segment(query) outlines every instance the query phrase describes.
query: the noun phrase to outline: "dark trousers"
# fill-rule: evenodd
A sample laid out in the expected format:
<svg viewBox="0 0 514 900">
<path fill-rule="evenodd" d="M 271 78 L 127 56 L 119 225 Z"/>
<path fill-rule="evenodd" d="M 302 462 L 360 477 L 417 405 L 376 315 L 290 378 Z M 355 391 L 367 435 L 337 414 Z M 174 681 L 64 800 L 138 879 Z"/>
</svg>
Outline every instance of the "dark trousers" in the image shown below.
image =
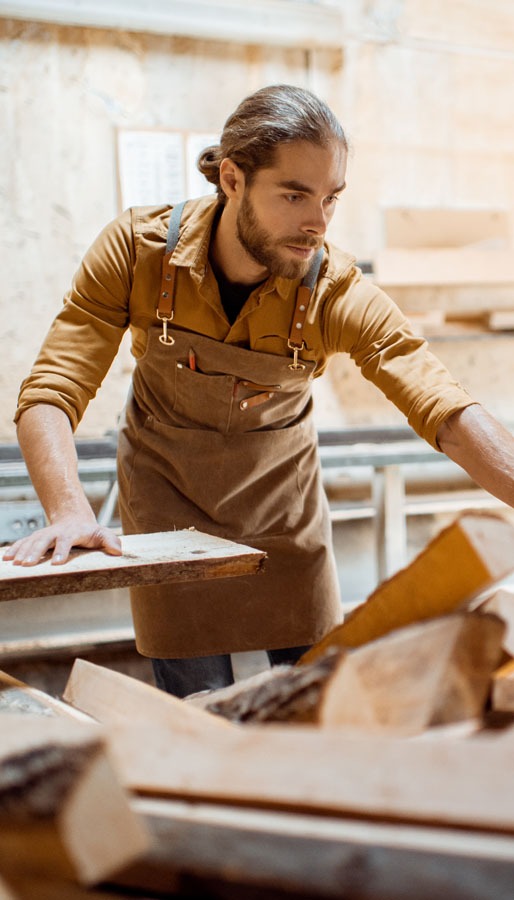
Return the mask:
<svg viewBox="0 0 514 900">
<path fill-rule="evenodd" d="M 152 664 L 157 687 L 180 698 L 184 697 L 197 692 L 225 687 L 234 683 L 234 677 L 230 654 L 203 657 L 170 659 L 152 659 Z M 266 651 L 271 665 L 288 664 L 294 664 L 310 647 L 302 646 Z"/>
</svg>

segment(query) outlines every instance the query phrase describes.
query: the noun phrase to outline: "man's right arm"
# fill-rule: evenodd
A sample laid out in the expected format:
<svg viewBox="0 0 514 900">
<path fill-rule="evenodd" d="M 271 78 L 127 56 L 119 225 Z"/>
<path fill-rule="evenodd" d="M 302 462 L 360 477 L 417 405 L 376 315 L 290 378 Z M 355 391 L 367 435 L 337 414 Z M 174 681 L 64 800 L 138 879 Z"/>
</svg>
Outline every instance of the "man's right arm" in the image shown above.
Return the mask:
<svg viewBox="0 0 514 900">
<path fill-rule="evenodd" d="M 110 529 L 100 526 L 87 499 L 79 479 L 77 457 L 71 426 L 67 415 L 58 407 L 46 404 L 36 404 L 23 411 L 18 423 L 18 439 L 33 484 L 47 516 L 48 526 L 17 541 L 3 553 L 4 560 L 12 560 L 14 564 L 28 566 L 37 564 L 48 551 L 53 550 L 51 563 L 62 564 L 68 559 L 71 548 L 75 546 L 99 549 L 113 555 L 121 555 L 121 541 Z"/>
</svg>

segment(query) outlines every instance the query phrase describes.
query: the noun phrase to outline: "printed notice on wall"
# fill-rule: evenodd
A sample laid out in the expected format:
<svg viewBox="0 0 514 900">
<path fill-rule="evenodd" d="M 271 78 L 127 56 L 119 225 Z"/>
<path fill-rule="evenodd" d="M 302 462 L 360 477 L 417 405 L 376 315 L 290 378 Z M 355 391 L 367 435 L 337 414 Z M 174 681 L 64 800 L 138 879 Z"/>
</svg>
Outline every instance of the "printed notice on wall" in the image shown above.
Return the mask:
<svg viewBox="0 0 514 900">
<path fill-rule="evenodd" d="M 219 135 L 212 133 L 150 129 L 120 129 L 117 133 L 117 160 L 120 210 L 133 206 L 172 204 L 188 199 L 214 192 L 214 188 L 196 168 L 196 161 L 203 148 L 219 141 Z"/>
</svg>

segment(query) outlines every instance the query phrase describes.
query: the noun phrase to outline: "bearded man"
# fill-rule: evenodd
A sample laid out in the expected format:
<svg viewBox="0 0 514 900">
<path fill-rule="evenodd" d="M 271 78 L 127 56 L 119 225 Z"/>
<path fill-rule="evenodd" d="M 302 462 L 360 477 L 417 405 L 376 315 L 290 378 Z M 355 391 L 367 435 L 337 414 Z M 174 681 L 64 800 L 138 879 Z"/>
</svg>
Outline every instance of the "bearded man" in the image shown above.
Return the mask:
<svg viewBox="0 0 514 900">
<path fill-rule="evenodd" d="M 3 556 L 19 565 L 34 565 L 50 550 L 54 564 L 65 563 L 72 546 L 101 548 L 110 554 L 120 553 L 120 540 L 111 530 L 99 527 L 78 479 L 73 432 L 111 365 L 124 331 L 130 326 L 136 366 L 119 433 L 118 468 L 121 519 L 125 533 L 165 531 L 191 527 L 266 551 L 268 558 L 264 574 L 248 579 L 225 579 L 204 584 L 142 587 L 131 590 L 137 648 L 153 661 L 157 685 L 179 696 L 232 682 L 230 652 L 267 649 L 271 662 L 291 662 L 342 619 L 326 499 L 322 487 L 311 395 L 312 380 L 322 375 L 333 353 L 348 352 L 361 370 L 405 415 L 415 432 L 464 467 L 478 483 L 513 506 L 513 437 L 464 391 L 413 330 L 391 299 L 361 275 L 352 256 L 325 242 L 326 230 L 344 189 L 348 147 L 343 129 L 329 108 L 311 92 L 287 85 L 269 86 L 244 99 L 225 124 L 219 146 L 206 149 L 197 167 L 216 188 L 216 194 L 175 206 L 130 209 L 105 228 L 87 253 L 29 377 L 23 383 L 16 416 L 19 441 L 50 524 L 15 543 Z"/>
</svg>

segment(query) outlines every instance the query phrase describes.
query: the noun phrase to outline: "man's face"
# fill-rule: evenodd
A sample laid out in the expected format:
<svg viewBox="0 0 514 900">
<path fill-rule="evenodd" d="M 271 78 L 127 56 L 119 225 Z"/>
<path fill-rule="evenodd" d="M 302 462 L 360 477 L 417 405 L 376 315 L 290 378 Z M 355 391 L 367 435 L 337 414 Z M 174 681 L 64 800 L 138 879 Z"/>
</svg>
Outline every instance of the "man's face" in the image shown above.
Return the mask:
<svg viewBox="0 0 514 900">
<path fill-rule="evenodd" d="M 324 148 L 302 141 L 278 147 L 272 167 L 258 170 L 251 185 L 245 187 L 236 222 L 238 240 L 249 256 L 271 274 L 293 279 L 302 278 L 308 270 L 317 249 L 322 246 L 327 227 L 333 215 L 338 196 L 344 190 L 347 155 L 343 147 L 335 142 Z"/>
</svg>

